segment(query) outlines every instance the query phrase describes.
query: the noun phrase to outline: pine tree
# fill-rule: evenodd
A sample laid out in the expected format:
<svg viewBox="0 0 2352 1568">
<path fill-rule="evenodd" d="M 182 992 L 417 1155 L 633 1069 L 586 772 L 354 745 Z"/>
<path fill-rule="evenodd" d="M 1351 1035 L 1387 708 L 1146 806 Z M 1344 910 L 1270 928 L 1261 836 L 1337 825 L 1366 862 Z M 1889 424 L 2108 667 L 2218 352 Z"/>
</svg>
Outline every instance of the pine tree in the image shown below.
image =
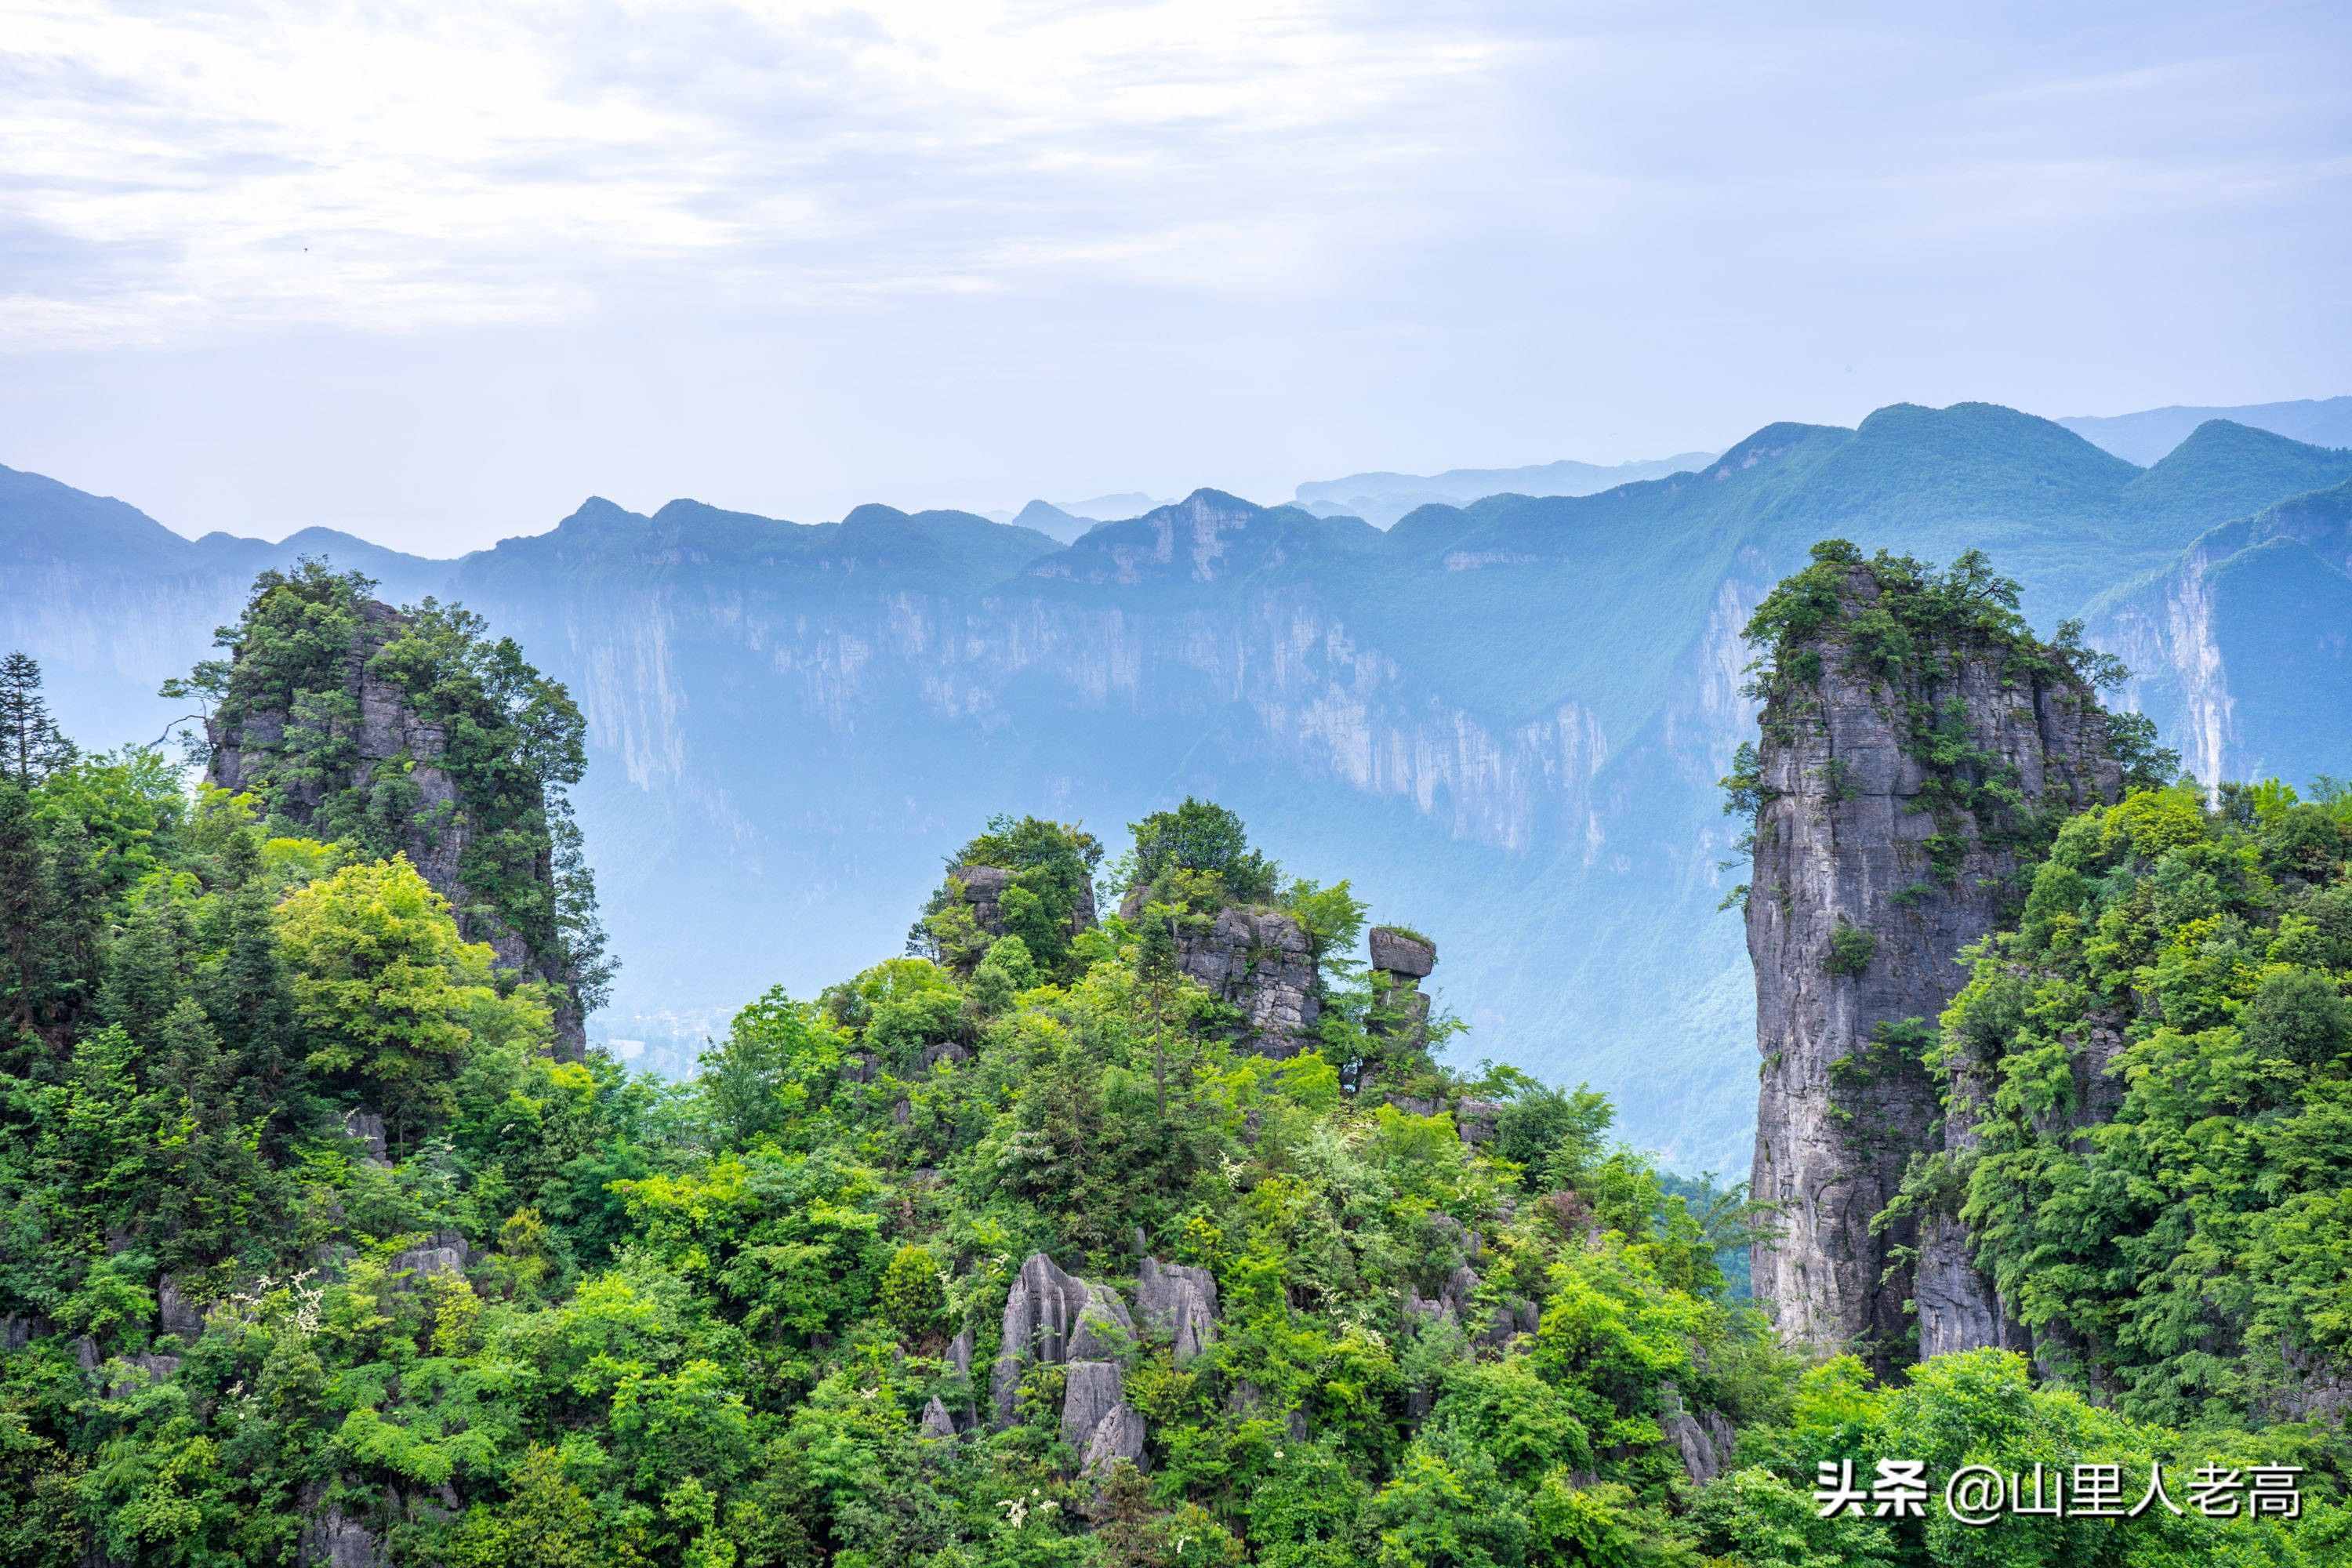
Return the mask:
<svg viewBox="0 0 2352 1568">
<path fill-rule="evenodd" d="M 30 787 L 74 760 L 76 751 L 57 727 L 41 693 L 42 675 L 37 660 L 20 650 L 0 658 L 0 774 Z"/>
</svg>

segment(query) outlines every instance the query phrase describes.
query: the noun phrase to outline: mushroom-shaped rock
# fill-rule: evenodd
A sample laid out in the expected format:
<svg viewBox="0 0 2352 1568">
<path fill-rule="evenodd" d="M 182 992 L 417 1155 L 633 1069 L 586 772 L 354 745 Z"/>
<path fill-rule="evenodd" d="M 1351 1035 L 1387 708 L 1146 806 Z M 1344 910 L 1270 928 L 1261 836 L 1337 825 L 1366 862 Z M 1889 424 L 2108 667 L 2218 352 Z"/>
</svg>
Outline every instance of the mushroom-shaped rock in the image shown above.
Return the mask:
<svg viewBox="0 0 2352 1568">
<path fill-rule="evenodd" d="M 1123 1399 L 1123 1378 L 1118 1365 L 1111 1361 L 1073 1361 L 1067 1365 L 1061 1430 L 1062 1440 L 1076 1453 L 1085 1453 L 1097 1426 Z"/>
<path fill-rule="evenodd" d="M 1121 1461 L 1140 1465 L 1147 1435 L 1143 1418 L 1129 1405 L 1122 1402 L 1112 1406 L 1094 1428 L 1085 1448 L 1079 1473 L 1086 1478 L 1099 1479 L 1106 1477 L 1115 1464 Z"/>
<path fill-rule="evenodd" d="M 919 1421 L 919 1436 L 927 1439 L 950 1439 L 957 1435 L 953 1417 L 948 1407 L 940 1398 L 934 1394 L 926 1404 Z"/>
<path fill-rule="evenodd" d="M 1431 974 L 1437 958 L 1433 943 L 1399 928 L 1377 925 L 1368 933 L 1372 969 L 1416 980 Z"/>
<path fill-rule="evenodd" d="M 1217 1297 L 1215 1280 L 1206 1268 L 1173 1264 L 1163 1265 L 1149 1256 L 1143 1260 L 1137 1285 L 1138 1309 L 1148 1331 L 1172 1342 L 1175 1363 L 1183 1364 L 1213 1342 Z"/>
</svg>

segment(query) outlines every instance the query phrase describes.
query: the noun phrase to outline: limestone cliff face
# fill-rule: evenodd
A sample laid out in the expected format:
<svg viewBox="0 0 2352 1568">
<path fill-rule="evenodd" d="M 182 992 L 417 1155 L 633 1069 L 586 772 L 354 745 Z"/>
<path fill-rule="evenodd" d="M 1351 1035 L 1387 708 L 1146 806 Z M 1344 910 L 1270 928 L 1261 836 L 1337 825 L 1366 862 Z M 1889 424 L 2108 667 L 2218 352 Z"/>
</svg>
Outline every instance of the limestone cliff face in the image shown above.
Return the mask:
<svg viewBox="0 0 2352 1568">
<path fill-rule="evenodd" d="M 491 945 L 499 966 L 527 978 L 553 983 L 558 1053 L 575 1060 L 584 1052 L 583 1020 L 557 955 L 540 953 L 467 886 L 460 871 L 473 831 L 472 817 L 457 780 L 445 764 L 448 740 L 442 728 L 417 712 L 400 686 L 375 674 L 370 660 L 405 628 L 402 614 L 377 600 L 360 605 L 360 628 L 343 666 L 342 688 L 358 715 L 356 728 L 343 739 L 347 766 L 338 774 L 310 775 L 273 767 L 285 743 L 289 715 L 275 709 L 250 712 L 232 721 L 207 721 L 209 783 L 224 789 L 261 792 L 283 816 L 310 825 L 329 794 L 352 789 L 365 793 L 382 776 L 397 773 L 416 793 L 399 836 L 399 849 L 430 885 L 451 902 L 466 939 Z M 538 881 L 552 887 L 555 868 L 544 852 L 533 869 Z"/>
<path fill-rule="evenodd" d="M 1760 1082 L 1752 1192 L 1780 1207 L 1777 1234 L 1753 1248 L 1754 1288 L 1791 1342 L 1867 1349 L 1884 1363 L 1908 1358 L 1906 1300 L 1917 1296 L 1922 1350 L 2009 1342 L 2000 1307 L 1969 1268 L 1955 1225 L 1904 1220 L 1874 1236 L 1870 1223 L 1894 1195 L 1910 1155 L 1967 1134 L 1964 1116 L 1946 1129 L 1937 1090 L 1911 1048 L 1873 1036 L 1916 1018 L 1929 1029 L 1966 977 L 1956 956 L 2012 910 L 2021 852 L 2015 826 L 2038 808 L 2078 809 L 2120 792 L 2104 718 L 2087 689 L 2066 679 L 2004 673 L 2002 649 L 1961 645 L 1921 649 L 1892 681 L 1851 668 L 1838 630 L 1880 601 L 1877 579 L 1860 566 L 1846 571 L 1838 615 L 1815 645 L 1822 675 L 1768 701 L 1759 757 L 1761 791 L 1746 931 L 1756 975 Z M 1965 739 L 1961 773 L 2015 790 L 2017 805 L 1992 823 L 1948 806 L 1951 763 L 1931 763 L 1916 731 L 1920 715 L 1947 715 L 1946 742 Z M 1923 1249 L 1920 1272 L 1888 1266 L 1897 1247 Z"/>
</svg>

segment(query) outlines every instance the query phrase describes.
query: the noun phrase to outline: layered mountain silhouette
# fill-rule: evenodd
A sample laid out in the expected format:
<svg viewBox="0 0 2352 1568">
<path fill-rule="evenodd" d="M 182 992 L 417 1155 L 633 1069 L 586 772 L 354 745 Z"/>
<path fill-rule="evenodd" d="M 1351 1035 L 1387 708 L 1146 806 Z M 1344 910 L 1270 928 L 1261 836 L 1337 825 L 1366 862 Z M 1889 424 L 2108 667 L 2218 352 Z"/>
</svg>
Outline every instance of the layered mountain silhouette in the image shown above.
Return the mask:
<svg viewBox="0 0 2352 1568">
<path fill-rule="evenodd" d="M 1580 497 L 1502 496 L 1411 510 L 1390 527 L 1209 491 L 1076 532 L 869 505 L 830 525 L 797 525 L 680 500 L 648 516 L 593 499 L 552 530 L 451 562 L 426 562 L 328 533 L 285 542 L 184 540 L 123 504 L 0 469 L 0 643 L 42 658 L 65 719 L 82 739 L 148 740 L 173 712 L 149 694 L 200 655 L 259 566 L 310 552 L 379 576 L 385 597 L 457 597 L 569 685 L 589 717 L 592 768 L 577 798 L 624 972 L 614 1006 L 591 1029 L 679 1063 L 729 1007 L 778 980 L 803 992 L 888 952 L 969 823 L 999 809 L 1048 814 L 1109 832 L 1189 793 L 1219 798 L 1297 875 L 1358 874 L 1359 889 L 1465 955 L 1443 978 L 1477 1005 L 1466 1050 L 1615 1095 L 1630 1134 L 1692 1169 L 1744 1170 L 1754 1106 L 1752 994 L 1737 917 L 1717 914 L 1737 826 L 1721 815 L 1716 784 L 1752 721 L 1738 631 L 1760 595 L 1828 535 L 1942 561 L 1976 547 L 2026 586 L 2025 609 L 2041 628 L 2077 615 L 2140 671 L 2132 691 L 2206 775 L 2349 773 L 2351 455 L 2212 421 L 2142 468 L 2048 421 L 1988 405 L 1884 408 L 1854 428 L 1775 424 L 1705 465 Z"/>
</svg>

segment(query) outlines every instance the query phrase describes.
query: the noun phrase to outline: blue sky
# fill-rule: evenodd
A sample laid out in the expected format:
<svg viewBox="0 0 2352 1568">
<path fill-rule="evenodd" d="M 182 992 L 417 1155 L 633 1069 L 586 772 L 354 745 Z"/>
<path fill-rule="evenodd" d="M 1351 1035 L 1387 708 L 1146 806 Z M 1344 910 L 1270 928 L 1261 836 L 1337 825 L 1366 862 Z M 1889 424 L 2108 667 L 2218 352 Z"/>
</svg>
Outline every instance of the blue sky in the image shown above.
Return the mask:
<svg viewBox="0 0 2352 1568">
<path fill-rule="evenodd" d="M 1666 5 L 155 5 L 0 0 L 0 461 L 131 500 L 177 529 L 277 535 L 317 522 L 436 554 L 548 527 L 591 491 L 646 509 L 676 495 L 812 521 L 864 500 L 976 507 L 1213 484 L 1265 500 L 1343 471 L 1634 458 L 1726 444 L 1774 417 L 1849 423 L 1885 402 L 1988 398 L 2056 416 L 2352 392 L 2352 10 L 2341 5 L 1720 6 Z"/>
</svg>

